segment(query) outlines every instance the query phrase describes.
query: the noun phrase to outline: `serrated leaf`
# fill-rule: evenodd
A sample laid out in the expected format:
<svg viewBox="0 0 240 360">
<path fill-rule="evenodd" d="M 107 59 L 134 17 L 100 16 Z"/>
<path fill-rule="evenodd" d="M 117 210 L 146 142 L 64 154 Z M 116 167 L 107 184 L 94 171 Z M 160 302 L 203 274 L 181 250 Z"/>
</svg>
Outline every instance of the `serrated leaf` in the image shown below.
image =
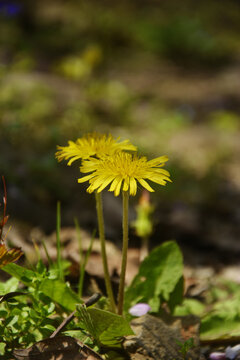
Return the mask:
<svg viewBox="0 0 240 360">
<path fill-rule="evenodd" d="M 85 341 L 87 338 L 86 334 L 84 333 L 80 330 L 67 330 L 61 333 L 64 335 L 70 336 L 79 340 L 83 342 L 85 342 Z"/>
<path fill-rule="evenodd" d="M 154 249 L 147 258 L 145 258 L 141 265 L 138 273 L 127 290 L 125 296 L 125 308 L 127 311 L 130 307 L 139 302 L 147 303 L 150 305 L 153 312 L 159 311 L 161 301 L 169 301 L 171 295 L 174 291 L 176 287 L 180 282 L 183 272 L 183 261 L 181 252 L 175 241 L 168 241 Z M 178 290 L 179 301 L 181 300 L 182 296 Z"/>
<path fill-rule="evenodd" d="M 16 278 L 26 285 L 33 285 L 32 282 L 33 279 L 36 278 L 35 272 L 32 271 L 16 264 L 12 264 L 9 264 L 3 267 L 2 270 L 6 272 L 12 276 Z"/>
<path fill-rule="evenodd" d="M 72 311 L 76 308 L 76 304 L 78 304 L 82 302 L 81 300 L 76 293 L 74 293 L 71 289 L 66 283 L 56 279 L 54 280 L 48 279 L 44 279 L 41 283 L 39 287 L 39 290 L 43 292 L 43 293 L 66 309 Z"/>
<path fill-rule="evenodd" d="M 85 308 L 83 312 L 87 311 L 88 315 L 91 320 L 90 323 L 85 315 L 81 322 L 86 330 L 101 344 L 107 346 L 119 346 L 123 337 L 134 334 L 127 320 L 121 316 L 104 310 L 93 308 Z M 80 317 L 83 313 L 80 309 Z M 92 331 L 92 326 L 95 328 Z"/>
</svg>

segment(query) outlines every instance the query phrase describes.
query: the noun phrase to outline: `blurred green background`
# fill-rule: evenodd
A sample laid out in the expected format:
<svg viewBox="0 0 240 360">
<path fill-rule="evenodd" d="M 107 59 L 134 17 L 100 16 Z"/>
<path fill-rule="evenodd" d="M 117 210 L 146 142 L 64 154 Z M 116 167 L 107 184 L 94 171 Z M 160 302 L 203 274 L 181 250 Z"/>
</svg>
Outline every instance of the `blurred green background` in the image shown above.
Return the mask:
<svg viewBox="0 0 240 360">
<path fill-rule="evenodd" d="M 167 165 L 174 182 L 164 188 L 155 186 L 156 192 L 151 196 L 155 207 L 155 233 L 153 237 L 161 241 L 174 237 L 181 243 L 213 251 L 220 246 L 224 258 L 227 250 L 234 250 L 237 256 L 240 252 L 239 236 L 240 168 L 239 163 L 240 143 L 240 3 L 234 0 L 178 1 L 136 0 L 115 2 L 107 0 L 103 1 L 52 0 L 0 1 L 0 172 L 6 179 L 8 190 L 8 211 L 13 219 L 18 219 L 43 228 L 46 233 L 54 231 L 56 202 L 60 200 L 62 204 L 63 225 L 73 225 L 73 217 L 77 216 L 81 225 L 90 229 L 95 225 L 94 200 L 85 193 L 85 186 L 76 184 L 79 173 L 78 164 L 68 168 L 65 163 L 58 164 L 54 157 L 57 145 L 66 145 L 68 140 L 75 140 L 90 131 L 111 132 L 114 136 L 129 140 L 139 147 L 139 153 L 152 157 L 167 154 L 170 159 Z M 120 237 L 121 225 L 121 199 L 113 199 L 111 194 L 106 194 L 106 214 L 112 224 L 107 229 L 108 236 L 113 240 Z M 137 199 L 132 199 L 132 220 Z"/>
</svg>

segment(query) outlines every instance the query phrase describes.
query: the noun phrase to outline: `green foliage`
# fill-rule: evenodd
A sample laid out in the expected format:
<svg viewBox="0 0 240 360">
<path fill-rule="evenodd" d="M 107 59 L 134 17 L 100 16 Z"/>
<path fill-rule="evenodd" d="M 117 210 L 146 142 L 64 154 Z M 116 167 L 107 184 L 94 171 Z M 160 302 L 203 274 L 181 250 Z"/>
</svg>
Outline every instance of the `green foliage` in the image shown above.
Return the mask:
<svg viewBox="0 0 240 360">
<path fill-rule="evenodd" d="M 202 317 L 200 331 L 200 335 L 202 340 L 211 340 L 223 338 L 230 338 L 239 337 L 240 333 L 240 290 L 239 285 L 235 284 L 231 282 L 225 282 L 225 291 L 218 291 L 218 289 L 214 288 L 210 291 L 209 298 L 211 301 L 211 311 L 209 311 Z"/>
<path fill-rule="evenodd" d="M 61 248 L 60 235 L 61 225 L 61 206 L 59 200 L 57 203 L 56 226 L 56 233 L 57 251 L 57 264 L 59 272 L 59 276 L 60 280 L 64 281 L 63 264 L 62 265 Z"/>
<path fill-rule="evenodd" d="M 153 312 L 158 312 L 160 309 L 161 302 L 169 302 L 173 293 L 178 285 L 179 287 L 175 294 L 175 304 L 182 302 L 183 290 L 182 285 L 183 261 L 181 252 L 175 241 L 169 241 L 157 247 L 151 252 L 147 258 L 145 258 L 141 265 L 138 273 L 126 291 L 125 300 L 125 309 L 126 311 L 133 305 L 139 302 L 149 303 Z"/>
<path fill-rule="evenodd" d="M 205 305 L 201 302 L 195 299 L 188 298 L 184 298 L 182 304 L 178 305 L 174 310 L 174 315 L 177 316 L 183 316 L 187 315 L 192 314 L 200 316 L 204 314 L 205 309 Z"/>
<path fill-rule="evenodd" d="M 13 277 L 12 277 L 4 283 L 2 281 L 0 284 L 0 294 L 3 295 L 7 294 L 7 293 L 16 291 L 18 288 L 18 286 L 19 282 L 17 278 Z"/>
<path fill-rule="evenodd" d="M 0 307 L 1 320 L 0 323 L 0 334 L 2 341 L 0 348 L 1 354 L 6 354 L 13 349 L 21 347 L 26 347 L 41 339 L 50 335 L 55 329 L 56 320 L 50 317 L 55 314 L 55 306 L 51 299 L 41 292 L 33 288 L 29 288 L 25 291 L 26 295 L 18 296 L 7 301 L 1 302 Z M 1 294 L 5 293 L 7 294 L 9 290 L 14 291 L 18 289 L 18 280 L 13 277 L 4 284 L 1 283 Z"/>
<path fill-rule="evenodd" d="M 58 271 L 48 271 L 43 265 L 39 270 L 41 271 L 37 272 L 27 269 L 16 264 L 8 264 L 2 269 L 12 276 L 16 277 L 20 281 L 27 286 L 37 289 L 47 296 L 60 305 L 64 308 L 70 310 L 74 310 L 76 304 L 81 302 L 80 298 L 71 290 L 68 284 L 58 279 Z"/>
<path fill-rule="evenodd" d="M 119 347 L 121 343 L 123 336 L 132 335 L 134 334 L 128 322 L 121 316 L 108 311 L 103 310 L 95 308 L 90 308 L 88 309 L 83 306 L 78 306 L 78 312 L 81 319 L 80 323 L 83 327 L 95 340 L 101 346 Z"/>
<path fill-rule="evenodd" d="M 202 341 L 210 341 L 218 339 L 233 339 L 240 336 L 240 289 L 239 284 L 225 280 L 221 280 L 213 286 L 210 286 L 208 290 L 204 293 L 205 301 L 201 302 L 195 299 L 187 298 L 183 300 L 182 304 L 177 306 L 174 311 L 174 315 L 181 316 L 192 314 L 199 316 L 201 318 L 200 337 Z"/>
<path fill-rule="evenodd" d="M 73 292 L 70 287 L 68 283 L 64 283 L 60 280 L 56 279 L 44 279 L 41 283 L 39 287 L 39 290 L 50 297 L 51 299 L 60 305 L 64 308 L 72 311 L 74 310 L 77 303 L 81 303 L 82 302 L 76 293 Z"/>
<path fill-rule="evenodd" d="M 19 289 L 19 281 L 25 285 L 24 293 L 3 302 L 0 306 L 1 321 L 0 326 L 0 334 L 3 340 L 0 344 L 0 353 L 5 355 L 10 354 L 13 348 L 28 347 L 37 341 L 49 336 L 54 331 L 62 316 L 61 307 L 65 310 L 71 311 L 81 302 L 77 294 L 72 291 L 68 285 L 59 278 L 59 270 L 52 264 L 48 271 L 40 259 L 35 269 L 31 270 L 12 263 L 7 265 L 2 269 L 13 277 L 5 283 L 0 283 L 0 293 L 4 295 Z M 171 309 L 172 295 L 177 299 L 176 303 L 180 302 L 182 295 L 181 275 L 182 269 L 182 258 L 178 246 L 173 242 L 167 242 L 154 250 L 141 266 L 139 274 L 133 282 L 133 286 L 127 290 L 127 304 L 141 300 L 148 301 L 154 311 L 158 312 L 161 301 L 167 301 Z M 121 348 L 122 337 L 133 334 L 128 321 L 123 317 L 99 308 L 88 308 L 78 305 L 79 323 L 70 323 L 65 333 L 87 343 L 92 347 L 97 346 L 97 349 L 104 348 Z M 139 279 L 146 276 L 146 286 L 142 288 Z M 154 286 L 148 286 L 153 282 Z"/>
<path fill-rule="evenodd" d="M 181 341 L 176 340 L 177 343 L 180 347 L 179 351 L 182 355 L 184 360 L 187 353 L 194 345 L 194 339 L 192 338 L 190 338 L 183 343 L 179 342 Z"/>
</svg>

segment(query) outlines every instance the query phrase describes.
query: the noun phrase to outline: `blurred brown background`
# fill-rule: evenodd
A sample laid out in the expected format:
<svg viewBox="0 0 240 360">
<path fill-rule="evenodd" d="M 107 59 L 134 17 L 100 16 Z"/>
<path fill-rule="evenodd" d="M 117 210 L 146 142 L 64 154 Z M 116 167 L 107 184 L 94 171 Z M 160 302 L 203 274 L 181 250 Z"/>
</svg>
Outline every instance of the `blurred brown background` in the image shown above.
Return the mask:
<svg viewBox="0 0 240 360">
<path fill-rule="evenodd" d="M 47 234 L 55 230 L 56 202 L 61 201 L 63 226 L 73 226 L 73 218 L 77 217 L 81 226 L 91 231 L 96 225 L 94 198 L 85 192 L 86 186 L 76 184 L 79 173 L 77 162 L 71 168 L 55 160 L 56 145 L 66 145 L 68 140 L 75 140 L 90 131 L 111 132 L 114 136 L 129 140 L 139 147 L 139 152 L 150 158 L 166 154 L 170 159 L 167 167 L 174 182 L 164 188 L 155 186 L 156 192 L 150 196 L 155 207 L 154 220 L 155 228 L 151 241 L 151 247 L 164 240 L 175 239 L 186 249 L 186 256 L 189 261 L 207 263 L 218 261 L 224 263 L 238 261 L 240 253 L 240 168 L 239 163 L 240 145 L 240 4 L 238 0 L 176 1 L 138 0 L 116 2 L 108 1 L 60 1 L 55 0 L 15 1 L 0 1 L 0 174 L 5 176 L 8 192 L 8 209 L 13 225 L 20 224 L 29 228 L 38 227 Z M 105 193 L 105 210 L 108 238 L 118 243 L 121 232 L 121 200 Z M 131 199 L 131 221 L 135 216 L 136 198 Z M 130 245 L 138 246 L 138 240 L 132 230 Z"/>
</svg>

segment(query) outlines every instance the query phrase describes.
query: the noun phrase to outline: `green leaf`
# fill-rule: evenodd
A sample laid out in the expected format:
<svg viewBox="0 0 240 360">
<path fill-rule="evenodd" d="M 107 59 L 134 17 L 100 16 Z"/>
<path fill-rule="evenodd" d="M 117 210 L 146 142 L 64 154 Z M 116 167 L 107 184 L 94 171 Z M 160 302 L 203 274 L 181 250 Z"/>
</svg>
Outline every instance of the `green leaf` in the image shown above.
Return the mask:
<svg viewBox="0 0 240 360">
<path fill-rule="evenodd" d="M 38 283 L 40 280 L 41 282 L 38 290 L 43 292 L 43 293 L 66 309 L 73 311 L 75 308 L 77 303 L 82 303 L 77 294 L 73 292 L 69 286 L 64 282 L 60 280 L 56 279 L 42 278 L 38 278 Z M 37 279 L 37 275 L 33 271 L 12 263 L 5 266 L 2 270 L 6 271 L 10 275 L 15 277 L 26 285 L 34 287 L 34 279 Z"/>
<path fill-rule="evenodd" d="M 12 327 L 13 327 L 14 324 L 18 322 L 19 316 L 17 315 L 13 315 L 15 316 L 11 316 L 6 319 L 5 326 Z"/>
<path fill-rule="evenodd" d="M 174 316 L 183 316 L 191 314 L 197 315 L 199 316 L 203 314 L 205 309 L 205 306 L 199 301 L 195 299 L 191 299 L 185 298 L 187 299 L 184 299 L 181 305 L 177 306 L 176 307 L 174 310 Z"/>
<path fill-rule="evenodd" d="M 184 280 L 183 276 L 181 276 L 173 291 L 174 292 L 171 292 L 169 297 L 168 304 L 169 308 L 172 314 L 175 308 L 175 307 L 181 303 L 183 299 L 184 287 Z"/>
<path fill-rule="evenodd" d="M 175 299 L 175 303 L 179 303 L 182 298 L 182 294 L 179 290 L 181 287 L 181 280 L 183 272 L 183 261 L 181 252 L 175 241 L 169 241 L 157 247 L 151 252 L 147 258 L 145 258 L 141 265 L 138 273 L 127 290 L 125 296 L 125 310 L 127 311 L 130 307 L 139 302 L 148 303 L 151 307 L 153 312 L 159 312 L 161 301 L 170 301 L 171 295 L 177 286 L 179 287 L 176 292 L 178 299 Z"/>
<path fill-rule="evenodd" d="M 6 343 L 0 342 L 0 355 L 4 355 L 5 353 L 5 351 Z"/>
<path fill-rule="evenodd" d="M 209 314 L 211 315 L 205 317 L 201 322 L 200 333 L 200 338 L 202 341 L 219 339 L 228 339 L 240 336 L 240 318 L 239 316 L 235 318 L 225 318 L 220 315 L 222 314 Z"/>
<path fill-rule="evenodd" d="M 106 353 L 107 357 L 108 360 L 125 360 L 126 358 L 126 357 L 116 351 L 112 351 L 112 350 Z"/>
<path fill-rule="evenodd" d="M 119 346 L 123 336 L 132 335 L 134 334 L 129 324 L 126 319 L 119 315 L 104 310 L 93 308 L 86 308 L 82 306 L 78 307 L 79 314 L 81 317 L 81 322 L 86 330 L 94 337 L 97 342 L 103 345 L 108 346 Z"/>
<path fill-rule="evenodd" d="M 26 285 L 31 285 L 33 286 L 32 282 L 35 277 L 36 279 L 36 273 L 31 270 L 25 268 L 16 264 L 12 263 L 3 267 L 2 270 L 6 272 L 12 276 L 16 278 Z"/>
<path fill-rule="evenodd" d="M 39 289 L 41 291 L 50 298 L 54 301 L 56 302 L 66 309 L 72 311 L 76 308 L 76 304 L 82 303 L 82 302 L 76 293 L 73 292 L 70 287 L 66 283 L 59 280 L 44 279 L 41 283 Z"/>
<path fill-rule="evenodd" d="M 12 277 L 4 283 L 0 283 L 0 295 L 4 295 L 9 293 L 10 292 L 15 292 L 17 290 L 19 282 L 15 277 Z"/>
<path fill-rule="evenodd" d="M 202 318 L 200 330 L 200 335 L 202 340 L 212 340 L 220 338 L 226 338 L 228 339 L 240 336 L 240 295 L 238 294 L 230 299 L 225 299 L 225 301 L 217 302 L 214 306 L 212 312 L 208 313 Z"/>
<path fill-rule="evenodd" d="M 86 342 L 85 341 L 87 337 L 85 333 L 84 333 L 80 330 L 67 330 L 62 333 L 63 334 L 69 336 L 70 336 L 79 340 L 82 342 Z"/>
</svg>

